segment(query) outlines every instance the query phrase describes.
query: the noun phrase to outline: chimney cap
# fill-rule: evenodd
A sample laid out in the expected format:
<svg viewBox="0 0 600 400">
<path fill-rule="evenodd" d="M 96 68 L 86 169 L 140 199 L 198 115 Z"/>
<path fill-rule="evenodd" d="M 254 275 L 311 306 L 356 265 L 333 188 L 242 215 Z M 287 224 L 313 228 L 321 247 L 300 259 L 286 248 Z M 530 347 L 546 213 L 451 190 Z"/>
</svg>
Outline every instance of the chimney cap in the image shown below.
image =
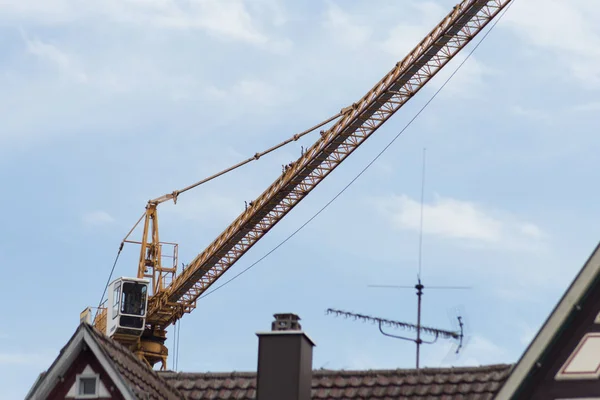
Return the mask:
<svg viewBox="0 0 600 400">
<path fill-rule="evenodd" d="M 272 323 L 272 331 L 301 331 L 302 328 L 299 322 L 300 318 L 297 314 L 291 313 L 277 313 L 273 315 L 275 319 Z"/>
<path fill-rule="evenodd" d="M 289 319 L 297 321 L 301 320 L 301 319 L 297 314 L 293 313 L 276 313 L 272 315 L 276 320 L 281 319 Z"/>
<path fill-rule="evenodd" d="M 266 336 L 289 335 L 300 335 L 305 337 L 310 342 L 312 346 L 316 346 L 315 342 L 303 331 L 301 326 L 299 323 L 300 318 L 297 314 L 291 313 L 277 313 L 273 315 L 275 319 L 272 323 L 271 327 L 271 331 L 264 331 L 256 332 L 257 336 Z"/>
</svg>

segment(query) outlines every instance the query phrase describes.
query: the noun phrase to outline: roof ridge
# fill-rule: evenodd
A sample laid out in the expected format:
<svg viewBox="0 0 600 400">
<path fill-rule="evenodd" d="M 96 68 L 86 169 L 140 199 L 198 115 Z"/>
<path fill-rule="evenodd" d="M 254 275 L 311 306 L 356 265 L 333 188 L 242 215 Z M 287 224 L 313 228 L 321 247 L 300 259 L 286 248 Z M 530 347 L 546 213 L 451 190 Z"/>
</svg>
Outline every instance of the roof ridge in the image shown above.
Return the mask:
<svg viewBox="0 0 600 400">
<path fill-rule="evenodd" d="M 158 371 L 159 375 L 171 379 L 179 377 L 187 377 L 196 376 L 221 378 L 236 377 L 249 377 L 254 378 L 258 374 L 254 371 L 250 371 L 212 372 L 209 371 L 205 372 L 188 372 L 166 371 Z"/>
<path fill-rule="evenodd" d="M 478 372 L 501 371 L 510 368 L 514 364 L 498 364 L 474 366 L 440 367 L 413 369 L 367 369 L 363 370 L 355 369 L 350 370 L 336 369 L 313 369 L 313 375 L 357 375 L 393 374 L 404 373 L 408 375 L 416 375 L 417 373 L 426 374 L 434 374 L 442 372 L 450 372 L 459 373 Z M 249 371 L 197 372 L 158 371 L 158 375 L 172 379 L 182 377 L 189 377 L 196 376 L 220 378 L 235 377 L 256 377 L 256 371 Z"/>
<path fill-rule="evenodd" d="M 338 370 L 334 369 L 316 369 L 312 372 L 321 373 L 350 374 L 354 375 L 359 374 L 378 373 L 376 374 L 386 373 L 395 374 L 399 373 L 412 374 L 430 374 L 444 372 L 466 373 L 475 371 L 479 372 L 503 370 L 513 366 L 513 364 L 504 364 L 481 365 L 477 366 L 462 366 L 440 367 L 424 367 L 419 369 L 411 368 L 381 369 L 362 369 L 364 370 L 356 369 L 346 370 L 342 369 Z"/>
</svg>

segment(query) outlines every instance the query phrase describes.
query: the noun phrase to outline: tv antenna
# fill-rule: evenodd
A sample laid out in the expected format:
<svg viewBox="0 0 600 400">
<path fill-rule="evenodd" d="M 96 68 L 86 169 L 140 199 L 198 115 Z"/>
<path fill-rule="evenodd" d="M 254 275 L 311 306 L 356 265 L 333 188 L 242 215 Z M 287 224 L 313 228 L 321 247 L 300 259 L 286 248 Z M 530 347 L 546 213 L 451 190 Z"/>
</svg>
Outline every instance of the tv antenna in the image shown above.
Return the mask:
<svg viewBox="0 0 600 400">
<path fill-rule="evenodd" d="M 448 315 L 450 321 L 452 321 L 452 330 L 457 330 L 461 329 L 467 332 L 470 330 L 468 319 L 465 311 L 462 306 L 456 306 L 446 311 Z M 471 337 L 465 333 L 462 342 L 457 344 L 455 351 L 452 349 L 449 350 L 447 355 L 442 361 L 442 363 L 446 363 L 450 362 L 452 357 L 451 354 L 458 355 L 459 351 L 467 347 L 470 341 Z"/>
<path fill-rule="evenodd" d="M 453 331 L 447 330 L 404 322 L 391 320 L 340 310 L 329 308 L 325 313 L 361 321 L 368 322 L 377 323 L 381 333 L 386 336 L 398 339 L 412 341 L 416 343 L 417 347 L 417 371 L 419 368 L 419 348 L 421 344 L 433 344 L 441 337 L 445 339 L 451 339 L 458 340 L 458 346 L 456 352 L 457 354 L 462 347 L 464 335 L 464 325 L 460 316 L 458 317 L 459 331 Z M 408 330 L 416 331 L 417 338 L 395 335 L 385 332 L 383 326 Z M 421 339 L 421 333 L 434 336 L 434 340 L 428 341 Z"/>
<path fill-rule="evenodd" d="M 412 341 L 416 344 L 416 369 L 420 369 L 420 348 L 422 344 L 434 344 L 437 340 L 437 335 L 434 341 L 424 341 L 421 337 L 421 333 L 424 332 L 430 333 L 426 330 L 436 329 L 438 328 L 423 327 L 421 322 L 422 312 L 422 297 L 424 293 L 425 286 L 419 277 L 416 285 L 412 286 L 392 285 L 369 285 L 369 287 L 378 288 L 407 289 L 412 288 L 416 289 L 417 301 L 417 322 L 415 326 L 416 338 L 409 338 L 389 335 L 382 331 L 384 335 L 401 339 Z M 463 346 L 464 330 L 463 316 L 457 316 L 458 326 L 457 337 L 451 337 L 459 340 L 458 346 L 456 352 L 457 355 Z M 471 287 L 465 286 L 427 286 L 428 289 L 455 289 L 459 290 L 464 289 L 471 289 Z M 440 330 L 441 331 L 449 332 L 450 331 Z M 442 336 L 445 338 L 450 338 L 446 336 Z"/>
<path fill-rule="evenodd" d="M 416 334 L 416 338 L 411 338 L 399 336 L 391 335 L 384 332 L 380 322 L 380 329 L 381 333 L 387 336 L 405 340 L 413 341 L 416 345 L 416 369 L 420 369 L 420 348 L 422 344 L 431 344 L 435 343 L 440 335 L 438 333 L 433 341 L 424 341 L 421 337 L 421 333 L 444 332 L 452 332 L 428 327 L 424 328 L 421 323 L 422 309 L 422 299 L 424 286 L 421 280 L 422 268 L 423 227 L 424 215 L 424 196 L 426 164 L 426 148 L 423 148 L 421 191 L 419 239 L 418 252 L 418 265 L 417 284 L 413 286 L 389 285 L 369 285 L 369 287 L 380 288 L 407 289 L 416 289 L 417 301 L 417 325 L 407 324 L 415 327 Z M 463 346 L 464 330 L 463 318 L 457 315 L 458 323 L 458 330 L 454 332 L 456 336 L 444 336 L 442 337 L 458 339 L 459 341 L 456 353 L 457 355 Z M 465 286 L 428 286 L 429 289 L 471 289 L 471 287 Z"/>
</svg>

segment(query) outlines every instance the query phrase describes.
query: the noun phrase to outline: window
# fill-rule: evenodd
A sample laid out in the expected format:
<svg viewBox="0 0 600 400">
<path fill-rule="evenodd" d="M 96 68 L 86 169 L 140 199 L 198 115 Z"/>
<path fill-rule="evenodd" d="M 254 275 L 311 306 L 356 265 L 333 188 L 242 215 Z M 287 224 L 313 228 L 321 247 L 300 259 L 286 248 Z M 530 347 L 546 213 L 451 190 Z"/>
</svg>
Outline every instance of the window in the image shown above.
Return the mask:
<svg viewBox="0 0 600 400">
<path fill-rule="evenodd" d="M 96 378 L 94 377 L 81 377 L 79 383 L 79 395 L 95 395 L 96 393 Z"/>
<path fill-rule="evenodd" d="M 133 282 L 125 282 L 123 285 L 123 290 L 121 302 L 121 313 L 126 315 L 145 316 L 145 311 L 146 299 L 147 285 Z"/>
<path fill-rule="evenodd" d="M 90 374 L 85 372 L 81 375 L 77 375 L 77 392 L 76 399 L 86 399 L 97 398 L 99 393 L 99 379 L 97 374 Z"/>
<path fill-rule="evenodd" d="M 119 310 L 120 294 L 121 286 L 120 284 L 115 286 L 113 294 L 113 306 L 112 304 L 113 309 L 112 314 L 113 312 L 113 319 L 117 317 L 118 315 Z"/>
</svg>

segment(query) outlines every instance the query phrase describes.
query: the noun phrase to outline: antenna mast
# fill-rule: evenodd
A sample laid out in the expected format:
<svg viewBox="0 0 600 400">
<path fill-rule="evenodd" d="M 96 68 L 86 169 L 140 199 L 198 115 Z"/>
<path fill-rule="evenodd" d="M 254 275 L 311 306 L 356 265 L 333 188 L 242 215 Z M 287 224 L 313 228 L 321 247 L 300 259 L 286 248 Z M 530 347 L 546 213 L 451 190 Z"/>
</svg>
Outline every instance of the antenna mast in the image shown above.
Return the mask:
<svg viewBox="0 0 600 400">
<path fill-rule="evenodd" d="M 417 327 L 416 350 L 416 369 L 419 369 L 420 363 L 420 348 L 422 341 L 420 336 L 421 316 L 421 307 L 423 291 L 424 287 L 421 282 L 422 261 L 423 223 L 424 195 L 425 177 L 426 155 L 426 148 L 423 148 L 422 172 L 421 187 L 420 223 L 419 242 L 418 272 L 417 278 L 418 282 L 415 287 L 417 290 L 418 303 L 417 310 Z"/>
<path fill-rule="evenodd" d="M 416 344 L 416 369 L 420 369 L 420 346 L 423 344 L 433 344 L 437 339 L 431 342 L 428 342 L 421 339 L 421 332 L 427 332 L 427 329 L 433 329 L 423 327 L 421 323 L 421 307 L 422 297 L 424 293 L 423 290 L 425 287 L 422 283 L 421 279 L 419 277 L 418 282 L 415 286 L 383 285 L 369 285 L 369 287 L 380 288 L 389 288 L 400 289 L 415 288 L 418 299 L 417 308 L 417 324 L 415 325 L 416 339 L 393 336 L 382 332 L 384 335 L 401 339 L 412 341 Z M 462 317 L 458 315 L 458 324 L 460 328 L 460 333 L 458 337 L 459 341 L 459 345 L 457 349 L 457 354 L 462 347 L 463 335 L 463 329 L 464 325 L 462 321 Z M 429 289 L 471 289 L 469 286 L 428 286 Z"/>
<path fill-rule="evenodd" d="M 416 345 L 416 369 L 420 369 L 420 348 L 422 344 L 430 344 L 435 343 L 439 335 L 437 333 L 434 341 L 429 342 L 422 339 L 420 334 L 423 332 L 431 333 L 433 328 L 424 328 L 421 323 L 422 315 L 422 299 L 424 286 L 421 281 L 422 269 L 423 226 L 424 218 L 424 202 L 426 162 L 426 148 L 423 148 L 421 185 L 420 222 L 418 254 L 418 265 L 417 284 L 414 286 L 418 300 L 417 303 L 417 322 L 414 326 L 416 333 L 416 339 L 392 335 L 388 334 L 383 331 L 380 322 L 380 329 L 381 333 L 387 336 L 405 340 L 413 341 Z M 460 333 L 456 333 L 455 339 L 459 339 L 459 345 L 457 349 L 457 353 L 461 348 L 464 335 L 462 317 L 458 316 L 458 321 L 460 329 Z M 440 289 L 468 289 L 468 287 L 450 286 L 435 286 L 429 288 Z M 370 287 L 403 288 L 411 288 L 411 286 L 381 285 L 369 285 Z"/>
<path fill-rule="evenodd" d="M 420 281 L 421 277 L 422 263 L 422 249 L 423 237 L 424 201 L 425 172 L 426 164 L 426 148 L 423 148 L 422 171 L 421 181 L 420 216 L 419 244 L 418 265 L 418 280 Z"/>
</svg>

